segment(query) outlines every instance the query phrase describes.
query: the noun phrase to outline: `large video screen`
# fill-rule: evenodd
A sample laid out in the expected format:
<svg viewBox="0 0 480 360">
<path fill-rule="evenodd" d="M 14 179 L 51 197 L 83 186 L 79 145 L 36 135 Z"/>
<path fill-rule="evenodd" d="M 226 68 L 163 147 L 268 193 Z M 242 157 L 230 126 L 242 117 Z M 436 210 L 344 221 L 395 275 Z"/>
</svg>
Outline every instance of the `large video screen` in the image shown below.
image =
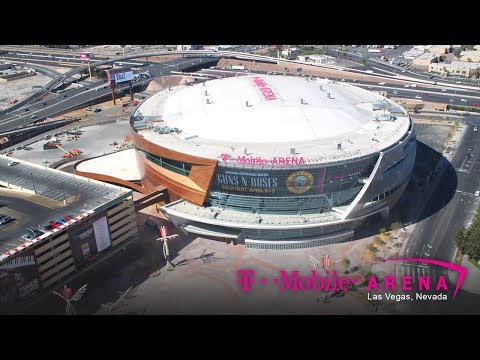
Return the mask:
<svg viewBox="0 0 480 360">
<path fill-rule="evenodd" d="M 27 299 L 41 291 L 41 281 L 38 274 L 35 258 L 33 254 L 33 250 L 28 250 L 17 255 L 12 259 L 1 265 L 0 266 L 0 308 L 10 304 L 17 303 Z"/>
<path fill-rule="evenodd" d="M 75 228 L 69 232 L 69 234 L 71 245 L 72 253 L 76 266 L 79 266 L 89 261 L 99 253 L 111 246 L 111 242 L 108 225 L 106 214 L 102 213 L 91 218 L 77 228 Z"/>
<path fill-rule="evenodd" d="M 359 179 L 365 177 L 369 176 L 375 162 L 375 158 L 359 161 L 352 164 L 343 164 L 326 167 L 300 169 L 260 170 L 238 169 L 223 167 L 217 167 L 211 189 L 213 191 L 252 196 L 252 195 L 281 197 L 288 196 L 305 196 L 329 193 L 346 189 L 359 185 Z"/>
</svg>

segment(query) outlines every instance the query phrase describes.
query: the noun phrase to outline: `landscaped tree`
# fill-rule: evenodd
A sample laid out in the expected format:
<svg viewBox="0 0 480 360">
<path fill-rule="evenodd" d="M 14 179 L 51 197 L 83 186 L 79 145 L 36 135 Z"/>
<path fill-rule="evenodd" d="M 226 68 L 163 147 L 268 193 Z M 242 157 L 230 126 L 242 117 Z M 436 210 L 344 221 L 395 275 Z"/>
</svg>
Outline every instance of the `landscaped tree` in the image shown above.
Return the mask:
<svg viewBox="0 0 480 360">
<path fill-rule="evenodd" d="M 344 269 L 348 269 L 349 268 L 351 263 L 349 259 L 346 257 L 342 258 L 342 265 L 346 268 Z"/>
<path fill-rule="evenodd" d="M 462 227 L 458 229 L 454 236 L 454 240 L 459 250 L 463 253 L 468 255 L 471 260 L 478 261 L 480 258 L 480 215 L 478 210 L 470 226 L 467 228 Z"/>
<path fill-rule="evenodd" d="M 395 222 L 391 224 L 390 229 L 390 230 L 394 231 L 400 229 L 402 227 L 400 223 L 399 222 Z"/>
<path fill-rule="evenodd" d="M 386 242 L 381 239 L 380 236 L 375 236 L 374 239 L 374 243 L 380 246 L 384 245 Z"/>
<path fill-rule="evenodd" d="M 379 251 L 375 246 L 373 243 L 371 243 L 367 244 L 367 250 L 369 250 L 371 254 L 372 254 L 375 258 L 378 251 Z"/>
<path fill-rule="evenodd" d="M 416 112 L 416 114 L 420 112 L 418 111 L 423 108 L 423 105 L 421 104 L 415 104 L 413 108 L 415 114 Z"/>
<path fill-rule="evenodd" d="M 480 75 L 480 68 L 475 68 L 477 69 L 473 69 L 471 72 L 471 76 L 475 78 L 476 79 L 478 79 Z"/>
</svg>

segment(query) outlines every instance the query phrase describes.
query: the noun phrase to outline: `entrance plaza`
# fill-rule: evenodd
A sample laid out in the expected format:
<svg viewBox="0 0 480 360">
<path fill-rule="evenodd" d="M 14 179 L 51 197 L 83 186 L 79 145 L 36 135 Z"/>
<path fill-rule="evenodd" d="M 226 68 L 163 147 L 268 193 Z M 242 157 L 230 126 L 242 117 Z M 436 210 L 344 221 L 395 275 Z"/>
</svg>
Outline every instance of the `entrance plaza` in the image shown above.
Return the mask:
<svg viewBox="0 0 480 360">
<path fill-rule="evenodd" d="M 241 245 L 182 234 L 168 242 L 173 270 L 169 272 L 165 265 L 161 243 L 157 242 L 152 249 L 152 232 L 145 224 L 140 228 L 141 240 L 148 248 L 148 257 L 162 266 L 159 270 L 156 266 L 151 266 L 152 272 L 147 279 L 135 284 L 112 304 L 103 307 L 96 314 L 303 314 L 367 314 L 376 312 L 374 305 L 362 296 L 353 291 L 335 295 L 333 291 L 328 292 L 330 299 L 324 302 L 324 291 L 312 290 L 300 291 L 280 290 L 281 283 L 275 284 L 273 279 L 281 277 L 281 270 L 286 271 L 290 276 L 294 270 L 299 270 L 299 276 L 310 276 L 312 270 L 316 270 L 318 276 L 326 277 L 325 269 L 316 268 L 310 257 L 320 260 L 327 255 L 331 261 L 330 276 L 336 271 L 338 276 L 359 277 L 361 272 L 371 270 L 384 273 L 393 273 L 393 263 L 374 264 L 372 268 L 367 265 L 365 245 L 372 239 L 369 238 L 315 248 L 278 251 L 268 250 L 248 249 Z M 243 291 L 238 276 L 238 270 L 254 270 L 254 283 L 249 291 Z M 168 223 L 156 215 L 154 207 L 142 210 L 147 219 L 160 225 Z M 360 270 L 344 275 L 345 267 L 340 259 L 346 257 L 350 258 L 350 267 L 358 266 Z M 379 308 L 377 312 L 392 311 L 392 307 Z M 169 228 L 169 235 L 175 234 L 174 228 Z M 402 229 L 397 240 L 401 241 Z M 262 279 L 266 279 L 266 283 L 262 285 Z M 151 234 L 145 237 L 141 234 Z M 397 251 L 394 246 L 391 251 Z"/>
</svg>

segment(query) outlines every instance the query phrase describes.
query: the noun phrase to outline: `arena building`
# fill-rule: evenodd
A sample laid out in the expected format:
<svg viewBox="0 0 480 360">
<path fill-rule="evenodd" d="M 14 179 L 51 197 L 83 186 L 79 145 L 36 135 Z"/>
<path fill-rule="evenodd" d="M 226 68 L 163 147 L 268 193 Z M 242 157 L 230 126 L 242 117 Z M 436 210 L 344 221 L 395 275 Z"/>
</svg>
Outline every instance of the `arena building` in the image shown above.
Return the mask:
<svg viewBox="0 0 480 360">
<path fill-rule="evenodd" d="M 204 236 L 233 240 L 250 248 L 273 249 L 302 248 L 352 240 L 355 228 L 370 215 L 379 213 L 386 217 L 407 186 L 415 160 L 416 140 L 412 121 L 407 112 L 389 99 L 361 88 L 340 82 L 294 76 L 259 75 L 255 74 L 214 80 L 197 84 L 172 87 L 157 93 L 144 101 L 131 116 L 132 133 L 142 186 L 150 192 L 167 187 L 170 202 L 161 209 L 173 223 L 187 232 Z"/>
</svg>

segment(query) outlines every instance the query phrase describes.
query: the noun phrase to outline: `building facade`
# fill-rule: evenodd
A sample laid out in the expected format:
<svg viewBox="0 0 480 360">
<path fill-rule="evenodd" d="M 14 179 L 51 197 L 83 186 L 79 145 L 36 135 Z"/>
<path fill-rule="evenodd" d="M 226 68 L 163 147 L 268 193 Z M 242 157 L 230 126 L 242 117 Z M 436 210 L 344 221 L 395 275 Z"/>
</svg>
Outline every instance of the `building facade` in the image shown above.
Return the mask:
<svg viewBox="0 0 480 360">
<path fill-rule="evenodd" d="M 431 53 L 424 53 L 416 58 L 412 61 L 412 65 L 415 69 L 427 71 L 429 68 L 430 64 L 439 62 L 438 61 L 438 57 L 439 55 Z"/>
<path fill-rule="evenodd" d="M 430 64 L 428 70 L 429 72 L 443 76 L 449 76 L 447 75 L 455 76 L 472 77 L 472 71 L 478 68 L 480 68 L 480 64 L 474 62 L 460 61 L 452 61 L 448 63 L 446 62 L 434 63 Z"/>
</svg>

